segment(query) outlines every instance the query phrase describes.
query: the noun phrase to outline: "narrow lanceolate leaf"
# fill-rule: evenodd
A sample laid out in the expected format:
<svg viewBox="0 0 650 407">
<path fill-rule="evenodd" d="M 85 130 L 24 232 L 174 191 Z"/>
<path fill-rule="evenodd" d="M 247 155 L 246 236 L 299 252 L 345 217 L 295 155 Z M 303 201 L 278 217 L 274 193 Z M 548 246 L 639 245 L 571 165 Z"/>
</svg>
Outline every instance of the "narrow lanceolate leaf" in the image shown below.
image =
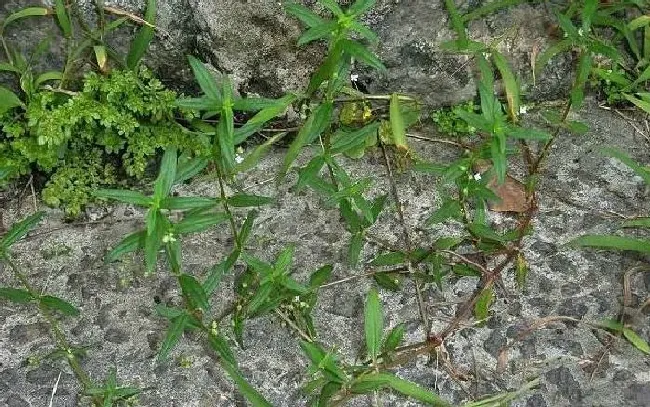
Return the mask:
<svg viewBox="0 0 650 407">
<path fill-rule="evenodd" d="M 300 37 L 298 41 L 298 45 L 301 46 L 313 41 L 321 39 L 327 39 L 337 28 L 339 24 L 335 21 L 327 21 L 320 25 L 313 27 L 309 29 Z"/>
<path fill-rule="evenodd" d="M 192 178 L 198 174 L 206 167 L 207 167 L 208 161 L 207 159 L 195 157 L 185 159 L 182 154 L 178 163 L 176 176 L 173 184 L 180 184 Z"/>
<path fill-rule="evenodd" d="M 46 72 L 42 74 L 37 77 L 34 83 L 35 87 L 38 87 L 45 82 L 50 81 L 60 81 L 63 77 L 63 76 L 62 72 L 56 71 L 49 71 L 51 72 Z"/>
<path fill-rule="evenodd" d="M 128 235 L 119 243 L 105 256 L 104 261 L 108 263 L 115 261 L 121 257 L 125 254 L 138 250 L 144 247 L 144 240 L 146 236 L 146 231 L 142 230 Z"/>
<path fill-rule="evenodd" d="M 451 23 L 452 27 L 458 38 L 461 43 L 465 42 L 468 40 L 466 31 L 464 26 L 462 17 L 455 3 L 455 0 L 445 0 L 445 5 L 450 16 Z"/>
<path fill-rule="evenodd" d="M 187 56 L 195 77 L 201 89 L 208 98 L 215 101 L 220 105 L 222 99 L 220 91 L 216 81 L 214 77 L 201 61 L 192 56 Z"/>
<path fill-rule="evenodd" d="M 406 129 L 400 106 L 399 98 L 398 94 L 393 93 L 391 96 L 389 109 L 390 117 L 390 121 L 393 139 L 394 142 L 397 148 L 404 150 L 408 150 L 408 147 L 406 139 Z"/>
<path fill-rule="evenodd" d="M 349 264 L 353 266 L 357 265 L 359 261 L 360 255 L 364 245 L 364 238 L 362 232 L 358 232 L 353 235 L 349 244 L 348 249 L 348 256 L 347 254 Z"/>
<path fill-rule="evenodd" d="M 164 243 L 164 247 L 167 257 L 168 262 L 171 269 L 172 273 L 176 275 L 181 273 L 182 265 L 181 243 L 176 237 Z"/>
<path fill-rule="evenodd" d="M 23 237 L 41 221 L 45 214 L 43 211 L 39 211 L 20 221 L 14 224 L 4 236 L 0 240 L 0 253 L 7 250 L 15 243 Z"/>
<path fill-rule="evenodd" d="M 353 132 L 337 132 L 334 136 L 332 141 L 330 150 L 331 154 L 335 154 L 344 153 L 362 146 L 366 144 L 366 138 L 370 135 L 377 132 L 380 125 L 379 121 L 367 125 Z"/>
<path fill-rule="evenodd" d="M 20 74 L 21 72 L 21 70 L 9 63 L 0 63 L 0 71 L 11 72 L 17 73 Z"/>
<path fill-rule="evenodd" d="M 386 337 L 383 343 L 382 352 L 390 352 L 394 350 L 398 347 L 402 340 L 404 336 L 405 332 L 405 326 L 402 322 L 393 328 Z"/>
<path fill-rule="evenodd" d="M 571 93 L 571 103 L 573 108 L 578 109 L 582 104 L 584 100 L 584 89 L 590 73 L 591 71 L 593 58 L 590 51 L 583 51 L 578 62 L 578 66 L 576 74 L 576 78 Z"/>
<path fill-rule="evenodd" d="M 292 2 L 290 2 L 284 5 L 286 11 L 296 17 L 302 22 L 309 27 L 315 27 L 321 25 L 325 22 L 321 17 L 314 13 L 306 7 L 302 5 Z"/>
<path fill-rule="evenodd" d="M 346 10 L 346 14 L 356 17 L 363 14 L 372 8 L 375 4 L 377 0 L 357 0 Z"/>
<path fill-rule="evenodd" d="M 367 65 L 377 70 L 381 71 L 386 70 L 386 68 L 376 55 L 366 48 L 365 46 L 358 42 L 353 40 L 349 40 L 345 39 L 347 40 L 342 40 L 342 44 L 343 48 L 346 53 L 354 58 L 358 61 Z"/>
<path fill-rule="evenodd" d="M 208 299 L 204 290 L 200 283 L 191 275 L 187 274 L 181 274 L 178 279 L 183 295 L 191 309 L 200 309 L 206 312 L 210 308 Z"/>
<path fill-rule="evenodd" d="M 366 345 L 368 352 L 368 356 L 375 362 L 381 351 L 381 345 L 383 333 L 383 314 L 382 307 L 378 293 L 373 287 L 370 291 L 366 299 L 364 325 Z"/>
<path fill-rule="evenodd" d="M 158 202 L 162 201 L 162 199 L 168 196 L 171 191 L 175 178 L 176 180 L 177 162 L 177 147 L 170 147 L 166 149 L 162 159 L 159 173 L 154 185 L 154 199 Z"/>
<path fill-rule="evenodd" d="M 229 214 L 222 212 L 215 213 L 197 214 L 187 217 L 172 226 L 175 233 L 181 234 L 200 233 L 216 225 L 224 222 L 229 219 Z"/>
<path fill-rule="evenodd" d="M 585 235 L 569 242 L 569 245 L 574 246 L 590 247 L 613 250 L 634 251 L 645 253 L 650 253 L 650 240 L 627 237 L 607 235 Z"/>
<path fill-rule="evenodd" d="M 344 13 L 343 12 L 343 11 L 336 0 L 318 0 L 319 4 L 320 3 L 327 8 L 337 17 L 342 17 Z"/>
<path fill-rule="evenodd" d="M 275 199 L 272 197 L 262 196 L 256 195 L 238 194 L 227 198 L 228 205 L 235 207 L 257 207 L 268 204 L 272 203 Z"/>
<path fill-rule="evenodd" d="M 250 119 L 241 127 L 235 129 L 234 138 L 234 144 L 237 145 L 242 143 L 251 135 L 259 130 L 270 120 L 283 114 L 291 103 L 297 99 L 296 94 L 288 94 L 277 100 L 274 104 L 273 104 L 261 110 Z"/>
<path fill-rule="evenodd" d="M 200 111 L 204 111 L 221 110 L 221 101 L 205 96 L 198 98 L 187 98 L 179 99 L 175 100 L 173 104 L 174 106 L 190 110 Z"/>
<path fill-rule="evenodd" d="M 220 358 L 231 365 L 236 366 L 237 362 L 235 357 L 226 339 L 223 335 L 210 333 L 208 336 L 208 341 L 212 349 L 217 353 Z"/>
<path fill-rule="evenodd" d="M 145 238 L 144 246 L 145 264 L 147 273 L 153 273 L 156 268 L 158 252 L 162 244 L 163 235 L 168 231 L 168 220 L 161 214 L 159 210 L 149 210 L 146 221 L 147 231 Z"/>
<path fill-rule="evenodd" d="M 494 62 L 501 75 L 505 88 L 508 105 L 508 112 L 511 119 L 515 124 L 518 120 L 519 111 L 520 107 L 520 98 L 519 85 L 506 58 L 500 53 L 496 51 L 492 51 L 492 57 Z"/>
<path fill-rule="evenodd" d="M 317 270 L 311 274 L 309 281 L 309 287 L 312 289 L 316 289 L 325 283 L 331 276 L 333 269 L 332 265 L 325 265 Z"/>
<path fill-rule="evenodd" d="M 18 289 L 9 287 L 0 287 L 0 297 L 16 303 L 27 303 L 35 298 L 27 291 L 22 289 Z"/>
<path fill-rule="evenodd" d="M 623 94 L 623 95 L 628 101 L 632 103 L 645 112 L 650 114 L 650 103 L 648 103 L 648 102 L 628 94 Z"/>
<path fill-rule="evenodd" d="M 584 5 L 582 11 L 582 28 L 585 35 L 590 31 L 593 17 L 596 13 L 599 4 L 599 0 L 584 0 Z"/>
<path fill-rule="evenodd" d="M 65 5 L 64 0 L 55 0 L 55 11 L 58 23 L 62 30 L 65 38 L 70 38 L 72 30 L 71 27 L 70 19 L 67 12 Z"/>
<path fill-rule="evenodd" d="M 376 42 L 378 39 L 378 35 L 366 26 L 356 21 L 352 21 L 350 28 L 372 43 Z"/>
<path fill-rule="evenodd" d="M 145 54 L 151 41 L 154 37 L 155 32 L 153 27 L 150 25 L 155 25 L 156 21 L 156 14 L 157 4 L 156 0 L 147 0 L 147 7 L 144 18 L 149 24 L 149 25 L 143 25 L 134 39 L 131 45 L 126 60 L 128 69 L 135 69 Z"/>
<path fill-rule="evenodd" d="M 288 133 L 284 132 L 283 133 L 279 133 L 270 138 L 263 143 L 257 146 L 249 153 L 244 157 L 244 160 L 236 165 L 234 171 L 235 173 L 239 173 L 244 172 L 253 168 L 257 165 L 260 161 L 269 151 L 272 146 L 278 141 L 284 137 Z M 237 130 L 240 129 L 236 129 L 235 134 L 235 142 L 237 145 Z"/>
<path fill-rule="evenodd" d="M 449 219 L 458 219 L 462 217 L 462 211 L 461 206 L 458 200 L 453 199 L 449 199 L 444 201 L 440 208 L 433 212 L 427 219 L 425 223 L 428 226 L 443 222 Z"/>
<path fill-rule="evenodd" d="M 538 77 L 549 61 L 556 55 L 562 52 L 570 50 L 573 46 L 573 42 L 569 39 L 564 39 L 552 45 L 540 54 L 535 62 L 535 66 L 534 71 L 536 76 Z"/>
<path fill-rule="evenodd" d="M 333 109 L 333 102 L 324 102 L 315 109 L 301 128 L 288 150 L 278 176 L 278 181 L 283 180 L 292 164 L 298 156 L 302 147 L 316 139 L 330 125 Z"/>
<path fill-rule="evenodd" d="M 389 266 L 401 264 L 405 263 L 407 260 L 407 256 L 402 252 L 389 252 L 380 254 L 371 261 L 369 265 L 376 266 Z"/>
<path fill-rule="evenodd" d="M 222 84 L 222 95 L 223 99 L 220 119 L 217 128 L 217 133 L 222 170 L 229 174 L 235 166 L 234 124 L 232 84 L 226 77 Z"/>
<path fill-rule="evenodd" d="M 4 87 L 0 86 L 0 114 L 3 114 L 9 110 L 15 107 L 24 106 L 23 102 L 20 99 L 15 93 L 8 89 Z"/>
<path fill-rule="evenodd" d="M 215 206 L 219 203 L 216 199 L 207 197 L 179 197 L 172 196 L 170 197 L 164 198 L 160 205 L 161 209 L 177 210 L 204 209 L 210 208 Z"/>
<path fill-rule="evenodd" d="M 643 166 L 638 163 L 629 156 L 621 151 L 613 148 L 603 148 L 602 152 L 606 155 L 617 159 L 630 168 L 639 176 L 642 178 L 647 185 L 650 185 L 650 169 Z"/>
<path fill-rule="evenodd" d="M 70 316 L 77 316 L 81 313 L 77 308 L 68 302 L 60 298 L 48 295 L 40 296 L 39 300 L 40 304 L 46 308 L 60 312 L 65 315 Z"/>
<path fill-rule="evenodd" d="M 474 307 L 474 315 L 477 320 L 481 321 L 487 318 L 489 314 L 489 308 L 492 304 L 494 295 L 492 287 L 487 287 L 482 291 L 477 300 Z"/>
<path fill-rule="evenodd" d="M 650 355 L 650 346 L 647 341 L 640 336 L 629 328 L 624 328 L 623 333 L 624 337 L 633 345 L 644 353 Z"/>
<path fill-rule="evenodd" d="M 233 381 L 237 388 L 251 405 L 253 407 L 273 407 L 253 386 L 248 383 L 234 365 L 222 360 L 221 366 L 227 373 Z"/>
<path fill-rule="evenodd" d="M 623 223 L 623 227 L 644 227 L 650 228 L 650 217 L 646 217 L 644 218 L 637 218 L 628 220 L 624 222 Z"/>
<path fill-rule="evenodd" d="M 43 7 L 29 7 L 21 10 L 8 16 L 3 22 L 0 28 L 0 36 L 9 24 L 20 19 L 30 17 L 45 16 L 51 14 L 50 9 Z"/>
<path fill-rule="evenodd" d="M 146 196 L 138 191 L 127 190 L 113 189 L 98 189 L 100 190 L 93 191 L 92 194 L 95 198 L 111 200 L 115 200 L 126 203 L 147 207 L 152 203 L 152 199 Z"/>
<path fill-rule="evenodd" d="M 179 341 L 189 321 L 189 316 L 184 313 L 177 317 L 172 320 L 164 339 L 160 349 L 158 353 L 158 360 L 165 360 L 171 351 L 176 345 Z"/>
<path fill-rule="evenodd" d="M 435 407 L 451 407 L 452 405 L 441 398 L 436 394 L 421 387 L 415 383 L 397 377 L 388 373 L 377 373 L 377 375 L 387 375 L 388 385 L 394 390 L 402 394 Z"/>
</svg>

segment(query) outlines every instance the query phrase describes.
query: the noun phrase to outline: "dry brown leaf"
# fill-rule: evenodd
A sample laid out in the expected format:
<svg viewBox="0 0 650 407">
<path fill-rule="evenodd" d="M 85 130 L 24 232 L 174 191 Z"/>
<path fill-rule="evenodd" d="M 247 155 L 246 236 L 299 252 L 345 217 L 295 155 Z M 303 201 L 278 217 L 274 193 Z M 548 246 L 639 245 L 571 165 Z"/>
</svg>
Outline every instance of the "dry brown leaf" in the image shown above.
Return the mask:
<svg viewBox="0 0 650 407">
<path fill-rule="evenodd" d="M 494 192 L 500 199 L 500 201 L 488 201 L 488 209 L 497 212 L 513 212 L 520 213 L 525 212 L 529 209 L 530 204 L 527 198 L 526 190 L 524 184 L 507 174 L 505 181 L 501 186 L 493 175 L 485 185 Z M 486 160 L 478 160 L 473 169 L 483 176 L 491 167 L 491 163 Z"/>
</svg>

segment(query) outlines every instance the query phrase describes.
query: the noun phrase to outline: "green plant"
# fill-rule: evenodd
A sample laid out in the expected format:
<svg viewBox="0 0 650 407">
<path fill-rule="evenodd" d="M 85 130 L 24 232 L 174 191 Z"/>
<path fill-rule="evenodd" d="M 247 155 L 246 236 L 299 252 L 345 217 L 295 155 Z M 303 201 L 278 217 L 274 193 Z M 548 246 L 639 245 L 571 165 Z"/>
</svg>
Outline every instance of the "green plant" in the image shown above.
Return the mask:
<svg viewBox="0 0 650 407">
<path fill-rule="evenodd" d="M 472 113 L 476 111 L 476 107 L 473 101 L 469 101 L 449 108 L 445 108 L 434 111 L 431 115 L 431 118 L 436 125 L 439 132 L 444 135 L 451 137 L 457 137 L 474 134 L 477 130 L 462 119 L 458 113 L 458 111 L 462 111 Z"/>
<path fill-rule="evenodd" d="M 31 304 L 35 305 L 39 313 L 49 325 L 56 347 L 47 357 L 54 359 L 65 360 L 82 386 L 83 392 L 91 398 L 93 404 L 97 406 L 112 406 L 117 400 L 129 400 L 138 394 L 140 390 L 133 387 L 118 387 L 116 381 L 115 370 L 110 373 L 106 384 L 103 388 L 97 387 L 81 366 L 80 359 L 85 356 L 85 348 L 72 346 L 66 337 L 60 325 L 60 317 L 74 317 L 80 314 L 79 309 L 64 299 L 46 294 L 31 283 L 12 258 L 10 249 L 43 219 L 44 213 L 38 212 L 16 223 L 0 239 L 0 262 L 5 263 L 22 288 L 6 287 L 0 287 L 0 298 L 19 304 Z"/>
</svg>

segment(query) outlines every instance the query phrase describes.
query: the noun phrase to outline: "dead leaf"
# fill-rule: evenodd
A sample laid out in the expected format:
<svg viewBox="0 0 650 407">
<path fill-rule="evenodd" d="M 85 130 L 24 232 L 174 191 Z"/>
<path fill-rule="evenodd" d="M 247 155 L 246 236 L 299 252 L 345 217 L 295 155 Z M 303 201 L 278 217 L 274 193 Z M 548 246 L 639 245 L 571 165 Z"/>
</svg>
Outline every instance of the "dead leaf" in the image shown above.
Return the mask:
<svg viewBox="0 0 650 407">
<path fill-rule="evenodd" d="M 490 177 L 486 185 L 490 189 L 500 198 L 500 201 L 488 201 L 488 209 L 497 212 L 513 212 L 520 213 L 525 212 L 529 209 L 530 204 L 527 198 L 526 190 L 524 184 L 509 175 L 506 175 L 505 183 L 499 185 L 495 176 Z M 483 176 L 491 167 L 491 163 L 487 160 L 478 160 L 474 166 L 474 170 Z"/>
</svg>

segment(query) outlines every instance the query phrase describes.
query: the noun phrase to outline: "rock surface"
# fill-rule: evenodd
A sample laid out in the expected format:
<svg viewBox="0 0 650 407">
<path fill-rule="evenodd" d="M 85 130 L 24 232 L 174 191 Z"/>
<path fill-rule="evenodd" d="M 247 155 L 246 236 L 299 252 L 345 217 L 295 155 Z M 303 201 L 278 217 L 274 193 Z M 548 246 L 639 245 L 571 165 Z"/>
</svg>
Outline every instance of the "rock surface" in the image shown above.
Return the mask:
<svg viewBox="0 0 650 407">
<path fill-rule="evenodd" d="M 628 253 L 571 249 L 563 244 L 581 234 L 613 231 L 619 221 L 615 214 L 634 216 L 650 213 L 650 201 L 642 184 L 623 164 L 599 154 L 597 148 L 606 144 L 618 147 L 648 163 L 647 143 L 623 118 L 590 102 L 579 115 L 592 129 L 584 136 L 561 135 L 552 149 L 540 183 L 540 209 L 532 235 L 525 239 L 525 254 L 531 268 L 524 290 L 517 289 L 511 269 L 504 275 L 505 292 L 498 289 L 490 320 L 483 326 L 464 326 L 444 343 L 454 370 L 469 377 L 466 382 L 451 377 L 443 362 L 421 358 L 399 369 L 398 374 L 436 391 L 456 405 L 489 393 L 519 389 L 526 381 L 539 376 L 541 385 L 513 402 L 513 406 L 647 407 L 650 392 L 649 359 L 622 339 L 611 338 L 582 324 L 557 321 L 519 340 L 514 339 L 539 318 L 560 315 L 590 321 L 617 316 L 621 308 L 623 272 L 648 259 Z M 180 292 L 163 264 L 156 275 L 144 277 L 140 256 L 128 256 L 118 262 L 104 266 L 101 256 L 125 234 L 142 226 L 143 212 L 119 205 L 101 222 L 75 226 L 61 223 L 61 213 L 51 210 L 40 228 L 14 248 L 15 257 L 34 284 L 81 307 L 81 317 L 63 319 L 62 326 L 75 345 L 90 345 L 84 365 L 94 379 L 101 379 L 115 366 L 121 383 L 146 388 L 139 398 L 142 406 L 242 406 L 242 398 L 195 335 L 186 335 L 167 362 L 155 361 L 167 324 L 154 311 L 155 303 L 178 303 Z M 249 245 L 261 258 L 270 259 L 289 243 L 296 243 L 295 277 L 303 281 L 313 269 L 330 262 L 335 266 L 333 280 L 364 272 L 346 266 L 344 255 L 349 236 L 338 220 L 338 212 L 324 209 L 318 197 L 311 193 L 295 195 L 285 186 L 278 191 L 268 179 L 277 169 L 285 151 L 276 149 L 260 166 L 239 180 L 250 192 L 277 196 L 277 203 L 261 210 Z M 0 404 L 10 406 L 47 405 L 53 386 L 61 372 L 54 406 L 78 406 L 78 385 L 63 362 L 40 359 L 53 347 L 45 324 L 31 308 L 0 301 Z M 235 350 L 245 376 L 276 406 L 305 406 L 306 400 L 299 389 L 306 381 L 306 362 L 295 335 L 271 318 L 259 318 L 246 324 L 244 348 Z M 363 344 L 363 302 L 371 282 L 363 277 L 323 290 L 314 315 L 321 340 L 352 361 Z M 441 200 L 431 176 L 404 172 L 397 176 L 399 191 L 405 206 L 406 221 L 420 245 L 455 231 L 455 227 L 418 228 Z M 187 271 L 200 277 L 232 247 L 226 226 L 184 240 L 183 260 Z M 441 292 L 434 284 L 425 288 L 424 296 L 434 330 L 441 329 L 454 314 L 456 306 L 470 294 L 478 282 L 472 277 L 446 278 Z M 423 339 L 413 287 L 407 283 L 400 292 L 381 291 L 387 325 L 405 322 L 407 344 Z M 347 163 L 355 176 L 372 175 L 375 180 L 372 195 L 387 192 L 385 170 L 379 155 L 367 154 L 364 159 Z M 421 157 L 437 163 L 449 162 L 458 152 L 439 144 L 412 141 Z M 373 234 L 398 246 L 401 236 L 394 213 L 387 211 Z M 12 200 L 4 210 L 7 223 L 33 212 L 30 200 Z M 232 298 L 233 275 L 227 275 L 214 299 L 216 313 L 224 309 Z M 630 281 L 636 307 L 647 298 L 648 280 L 640 273 Z M 207 181 L 180 187 L 179 194 L 215 195 L 216 187 Z M 650 317 L 639 314 L 635 329 L 646 340 L 650 339 Z M 512 344 L 504 373 L 495 370 L 500 347 Z M 393 395 L 383 395 L 384 405 L 403 407 L 419 405 Z M 0 271 L 0 285 L 17 286 L 7 270 Z M 371 259 L 378 247 L 366 244 L 363 259 Z M 499 225 L 509 221 L 507 216 L 491 213 L 491 220 Z M 349 406 L 371 406 L 370 400 L 358 398 Z"/>
<path fill-rule="evenodd" d="M 189 91 L 195 86 L 185 56 L 191 54 L 204 60 L 215 68 L 232 76 L 240 91 L 275 97 L 287 91 L 304 88 L 310 75 L 322 60 L 324 49 L 321 43 L 298 48 L 297 40 L 303 28 L 295 19 L 284 12 L 279 2 L 268 0 L 243 1 L 239 0 L 159 0 L 157 19 L 158 32 L 146 60 L 170 86 Z M 449 26 L 448 15 L 442 1 L 417 0 L 406 2 L 379 0 L 373 10 L 365 17 L 366 23 L 379 34 L 379 42 L 373 47 L 389 69 L 385 72 L 369 72 L 363 65 L 354 68 L 370 92 L 401 92 L 416 96 L 431 108 L 449 105 L 474 98 L 475 86 L 470 62 L 466 56 L 450 54 L 440 49 L 441 43 L 456 38 Z M 563 94 L 571 80 L 571 61 L 565 57 L 557 57 L 533 84 L 530 55 L 535 47 L 542 50 L 551 42 L 545 28 L 553 18 L 547 6 L 523 4 L 467 23 L 470 38 L 492 44 L 507 56 L 521 80 L 528 100 L 554 99 Z M 29 19 L 9 27 L 7 34 L 8 41 L 23 50 L 32 49 L 48 32 L 55 38 L 44 60 L 48 68 L 61 68 L 65 59 L 65 48 L 57 36 L 57 29 L 52 19 Z M 106 41 L 119 52 L 125 53 L 137 27 L 126 24 L 109 36 Z M 146 0 L 105 0 L 104 5 L 142 16 Z M 6 0 L 0 7 L 0 20 L 11 12 L 27 5 L 51 4 L 51 0 Z M 80 12 L 91 27 L 96 23 L 93 0 L 78 0 Z M 324 14 L 323 9 L 312 1 L 302 2 Z M 464 10 L 473 11 L 481 2 L 470 2 Z"/>
</svg>

